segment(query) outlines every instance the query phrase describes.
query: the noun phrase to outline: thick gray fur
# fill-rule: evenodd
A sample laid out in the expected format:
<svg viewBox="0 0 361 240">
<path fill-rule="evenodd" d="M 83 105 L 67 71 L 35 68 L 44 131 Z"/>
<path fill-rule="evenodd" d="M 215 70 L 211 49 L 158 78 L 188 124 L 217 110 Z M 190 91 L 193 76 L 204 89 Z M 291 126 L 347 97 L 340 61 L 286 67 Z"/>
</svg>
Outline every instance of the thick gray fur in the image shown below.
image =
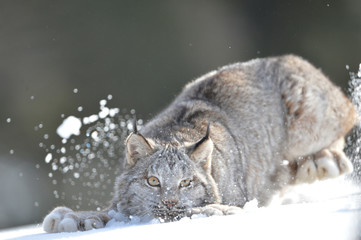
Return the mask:
<svg viewBox="0 0 361 240">
<path fill-rule="evenodd" d="M 160 218 L 166 221 L 178 220 L 182 217 L 200 213 L 211 215 L 233 214 L 239 211 L 248 200 L 257 199 L 260 206 L 265 206 L 274 195 L 291 185 L 333 177 L 352 171 L 352 166 L 343 152 L 344 137 L 358 120 L 355 109 L 339 88 L 335 86 L 318 70 L 302 58 L 291 55 L 286 56 L 257 59 L 246 62 L 229 65 L 207 74 L 188 84 L 177 98 L 162 112 L 149 122 L 138 132 L 130 134 L 126 142 L 126 154 L 127 168 L 115 181 L 115 195 L 110 208 L 97 214 L 93 212 L 75 212 L 63 207 L 57 208 L 44 219 L 44 229 L 48 232 L 71 231 L 103 227 L 110 218 L 107 211 L 118 212 L 127 219 L 131 216 L 137 216 L 145 220 Z"/>
</svg>

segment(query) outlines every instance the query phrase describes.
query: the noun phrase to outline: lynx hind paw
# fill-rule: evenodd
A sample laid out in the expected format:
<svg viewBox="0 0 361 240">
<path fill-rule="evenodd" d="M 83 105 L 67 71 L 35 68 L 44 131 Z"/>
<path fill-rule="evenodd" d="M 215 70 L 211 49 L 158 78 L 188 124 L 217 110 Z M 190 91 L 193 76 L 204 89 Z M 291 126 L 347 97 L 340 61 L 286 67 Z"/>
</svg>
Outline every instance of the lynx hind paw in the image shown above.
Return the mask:
<svg viewBox="0 0 361 240">
<path fill-rule="evenodd" d="M 315 162 L 317 166 L 317 175 L 318 179 L 322 180 L 325 179 L 339 177 L 337 176 L 341 175 L 340 171 L 336 163 L 332 158 L 326 157 L 321 157 L 323 158 L 316 159 Z"/>
<path fill-rule="evenodd" d="M 302 163 L 298 167 L 296 175 L 296 183 L 312 183 L 318 179 L 323 180 L 337 177 L 343 174 L 351 173 L 353 170 L 352 164 L 343 151 L 332 150 L 324 149 L 318 153 L 314 156 L 310 156 L 304 159 Z"/>
<path fill-rule="evenodd" d="M 352 164 L 343 151 L 331 150 L 326 149 L 324 150 L 323 150 L 315 156 L 315 162 L 317 167 L 318 173 L 318 177 L 320 180 L 324 179 L 337 177 L 343 174 L 351 173 L 353 171 L 353 167 Z"/>
<path fill-rule="evenodd" d="M 311 183 L 317 180 L 317 168 L 314 161 L 313 162 L 313 158 L 308 157 L 305 161 L 298 166 L 296 176 L 296 183 Z"/>
<path fill-rule="evenodd" d="M 191 208 L 187 215 L 188 217 L 192 217 L 194 215 L 217 216 L 230 215 L 238 214 L 243 210 L 240 208 L 235 206 L 231 206 L 219 204 L 211 204 L 203 207 Z"/>
<path fill-rule="evenodd" d="M 345 154 L 343 151 L 335 151 L 331 150 L 331 152 L 336 160 L 338 166 L 341 174 L 347 174 L 353 172 L 353 165 L 351 161 L 349 159 Z"/>
</svg>

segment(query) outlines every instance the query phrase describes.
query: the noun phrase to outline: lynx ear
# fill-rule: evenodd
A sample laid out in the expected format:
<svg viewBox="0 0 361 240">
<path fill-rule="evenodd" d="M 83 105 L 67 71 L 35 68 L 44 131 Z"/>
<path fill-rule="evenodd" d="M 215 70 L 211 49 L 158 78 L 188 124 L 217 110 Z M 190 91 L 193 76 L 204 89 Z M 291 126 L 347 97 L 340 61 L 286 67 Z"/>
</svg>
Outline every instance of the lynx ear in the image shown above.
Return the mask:
<svg viewBox="0 0 361 240">
<path fill-rule="evenodd" d="M 153 152 L 154 144 L 150 139 L 147 139 L 140 134 L 135 132 L 134 132 L 130 134 L 126 140 L 126 155 L 127 161 L 128 163 L 131 167 L 135 165 L 136 161 L 146 156 L 151 154 Z"/>
<path fill-rule="evenodd" d="M 200 140 L 196 143 L 189 147 L 188 148 L 188 153 L 191 159 L 197 163 L 203 164 L 202 165 L 203 169 L 207 171 L 211 171 L 211 164 L 213 148 L 214 148 L 213 143 L 209 135 L 210 130 L 209 129 L 210 127 L 208 123 L 208 125 L 206 135 Z"/>
</svg>

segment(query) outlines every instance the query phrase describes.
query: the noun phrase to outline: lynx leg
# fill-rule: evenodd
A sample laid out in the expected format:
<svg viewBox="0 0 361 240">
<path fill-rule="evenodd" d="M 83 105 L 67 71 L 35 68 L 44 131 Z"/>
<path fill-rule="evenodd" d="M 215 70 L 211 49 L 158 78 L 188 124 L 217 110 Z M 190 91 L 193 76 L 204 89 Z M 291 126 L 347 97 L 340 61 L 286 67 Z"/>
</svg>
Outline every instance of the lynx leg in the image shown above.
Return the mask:
<svg viewBox="0 0 361 240">
<path fill-rule="evenodd" d="M 324 149 L 328 148 L 339 139 L 344 137 L 353 127 L 358 120 L 357 111 L 348 98 L 343 94 L 341 90 L 337 87 L 323 74 L 311 65 L 297 57 L 287 56 L 283 68 L 291 73 L 280 79 L 280 83 L 281 97 L 284 104 L 285 122 L 287 127 L 288 141 L 287 151 L 285 154 L 286 159 L 296 159 L 300 156 L 308 156 L 319 152 Z M 337 150 L 342 153 L 342 148 Z"/>
<path fill-rule="evenodd" d="M 338 176 L 352 172 L 353 168 L 351 161 L 347 157 L 343 151 L 344 143 L 344 138 L 341 138 L 335 142 L 327 148 L 322 150 L 315 154 L 302 158 L 298 163 L 297 170 L 295 176 L 295 183 L 311 183 L 318 179 L 321 180 L 338 177 Z"/>
<path fill-rule="evenodd" d="M 49 233 L 66 232 L 85 231 L 99 228 L 103 228 L 110 218 L 106 213 L 102 212 L 75 212 L 69 208 L 63 207 L 57 207 L 50 213 L 46 216 L 43 222 L 43 227 L 45 231 Z"/>
<path fill-rule="evenodd" d="M 284 105 L 285 121 L 287 128 L 288 139 L 287 144 L 287 150 L 284 155 L 285 159 L 291 159 L 291 170 L 294 171 L 295 183 L 309 183 L 319 179 L 325 179 L 335 177 L 348 172 L 352 171 L 352 165 L 343 152 L 344 141 L 344 137 L 352 128 L 358 120 L 357 111 L 347 97 L 343 94 L 341 90 L 333 85 L 322 73 L 309 64 L 298 58 L 288 56 L 283 66 L 285 70 L 291 73 L 280 79 L 281 98 Z M 298 71 L 294 71 L 294 66 L 297 66 Z M 294 170 L 293 165 L 297 165 Z"/>
</svg>

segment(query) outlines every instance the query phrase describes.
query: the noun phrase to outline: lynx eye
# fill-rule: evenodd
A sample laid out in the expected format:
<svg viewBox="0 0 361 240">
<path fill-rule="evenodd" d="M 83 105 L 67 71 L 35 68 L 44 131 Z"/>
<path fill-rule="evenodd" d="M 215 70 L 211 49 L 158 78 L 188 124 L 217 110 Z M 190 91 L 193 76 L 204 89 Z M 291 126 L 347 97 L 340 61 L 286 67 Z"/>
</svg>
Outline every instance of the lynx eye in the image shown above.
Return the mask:
<svg viewBox="0 0 361 240">
<path fill-rule="evenodd" d="M 182 181 L 181 179 L 180 186 L 181 187 L 188 187 L 190 185 L 192 181 L 189 179 L 183 179 Z"/>
<path fill-rule="evenodd" d="M 147 180 L 148 184 L 151 186 L 155 187 L 160 186 L 160 184 L 159 179 L 153 176 L 151 178 L 150 176 Z"/>
</svg>

